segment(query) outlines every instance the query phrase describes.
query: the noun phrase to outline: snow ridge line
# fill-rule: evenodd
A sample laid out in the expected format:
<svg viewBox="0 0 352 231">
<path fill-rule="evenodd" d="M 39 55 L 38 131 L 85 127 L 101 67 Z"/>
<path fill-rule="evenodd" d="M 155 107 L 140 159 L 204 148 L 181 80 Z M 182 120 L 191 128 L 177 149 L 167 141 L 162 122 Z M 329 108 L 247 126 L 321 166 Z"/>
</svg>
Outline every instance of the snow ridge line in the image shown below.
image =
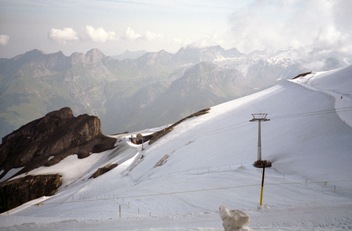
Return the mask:
<svg viewBox="0 0 352 231">
<path fill-rule="evenodd" d="M 316 73 L 305 76 L 304 78 L 303 78 L 295 80 L 296 81 L 291 80 L 291 82 L 297 83 L 302 86 L 308 89 L 326 94 L 334 99 L 334 105 L 335 111 L 340 120 L 347 124 L 348 126 L 352 127 L 352 120 L 350 119 L 351 115 L 351 114 L 347 115 L 347 113 L 343 113 L 351 110 L 340 110 L 343 109 L 348 109 L 352 107 L 348 106 L 345 105 L 352 105 L 352 101 L 351 96 L 350 94 L 346 94 L 346 92 L 338 92 L 334 90 L 326 89 L 325 89 L 317 84 L 314 84 L 318 77 L 319 78 L 322 73 Z M 332 71 L 335 72 L 339 70 L 337 70 Z"/>
</svg>

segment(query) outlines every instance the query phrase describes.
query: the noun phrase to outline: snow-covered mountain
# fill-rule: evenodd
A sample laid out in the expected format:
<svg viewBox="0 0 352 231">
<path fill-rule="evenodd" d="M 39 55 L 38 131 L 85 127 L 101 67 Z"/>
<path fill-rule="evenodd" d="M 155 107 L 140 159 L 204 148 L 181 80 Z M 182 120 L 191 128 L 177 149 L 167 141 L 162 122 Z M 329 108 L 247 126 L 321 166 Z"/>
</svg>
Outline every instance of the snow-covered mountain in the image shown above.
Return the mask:
<svg viewBox="0 0 352 231">
<path fill-rule="evenodd" d="M 235 48 L 226 50 L 219 46 L 212 46 L 203 48 L 191 47 L 182 48 L 174 54 L 165 51 L 140 53 L 137 58 L 116 59 L 105 55 L 97 49 L 93 49 L 84 54 L 76 52 L 67 57 L 61 52 L 47 54 L 38 50 L 33 50 L 10 59 L 0 59 L 0 137 L 4 136 L 23 125 L 46 114 L 51 111 L 64 107 L 69 107 L 78 114 L 92 114 L 101 118 L 103 132 L 109 134 L 126 131 L 134 131 L 157 126 L 161 126 L 179 119 L 204 107 L 210 107 L 266 88 L 276 84 L 278 80 L 289 78 L 295 76 L 300 73 L 314 70 L 323 71 L 345 66 L 351 62 L 351 57 L 344 54 L 314 51 L 284 50 L 277 52 L 254 52 L 250 54 L 242 54 Z"/>
<path fill-rule="evenodd" d="M 39 174 L 58 173 L 63 176 L 63 184 L 56 195 L 35 200 L 1 215 L 0 226 L 6 230 L 16 229 L 35 230 L 117 230 L 222 230 L 218 209 L 220 205 L 245 211 L 250 217 L 249 230 L 347 230 L 352 228 L 352 184 L 351 180 L 352 144 L 352 65 L 344 68 L 326 72 L 315 72 L 299 78 L 282 81 L 268 89 L 209 108 L 208 113 L 187 119 L 179 123 L 167 134 L 151 144 L 136 145 L 130 142 L 129 137 L 137 134 L 115 135 L 118 140 L 115 149 L 101 153 L 95 153 L 84 159 L 79 159 L 73 155 L 50 167 L 42 167 L 31 171 L 26 174 Z M 263 206 L 258 208 L 262 170 L 252 166 L 257 157 L 257 138 L 258 124 L 250 121 L 253 113 L 266 113 L 270 121 L 261 123 L 262 145 L 262 158 L 272 161 L 272 167 L 265 170 L 265 180 Z M 96 169 L 110 164 L 119 164 L 116 168 L 95 179 L 88 179 Z M 145 135 L 161 129 L 140 131 Z"/>
</svg>

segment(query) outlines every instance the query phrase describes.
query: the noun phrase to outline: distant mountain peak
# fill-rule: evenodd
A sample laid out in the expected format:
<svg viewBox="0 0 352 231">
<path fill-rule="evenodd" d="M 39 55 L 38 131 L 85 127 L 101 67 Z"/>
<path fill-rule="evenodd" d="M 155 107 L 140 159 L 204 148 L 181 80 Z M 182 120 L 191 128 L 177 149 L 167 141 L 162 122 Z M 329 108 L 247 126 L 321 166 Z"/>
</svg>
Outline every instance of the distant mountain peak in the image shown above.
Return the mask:
<svg viewBox="0 0 352 231">
<path fill-rule="evenodd" d="M 62 51 L 60 51 L 62 50 L 58 51 L 52 54 L 53 55 L 65 56 L 66 57 Z"/>
<path fill-rule="evenodd" d="M 96 48 L 90 50 L 85 54 L 76 52 L 71 55 L 71 60 L 73 64 L 88 64 L 97 63 L 101 62 L 102 59 L 106 57 L 104 53 L 98 49 Z"/>
<path fill-rule="evenodd" d="M 225 49 L 219 45 L 214 45 L 216 46 L 212 46 L 201 48 L 201 50 L 208 51 L 214 51 L 221 52 L 225 51 Z"/>
<path fill-rule="evenodd" d="M 105 57 L 105 54 L 103 52 L 96 48 L 94 48 L 90 50 L 85 54 L 88 56 L 98 56 Z"/>
<path fill-rule="evenodd" d="M 143 50 L 138 51 L 134 51 L 126 50 L 126 51 L 119 55 L 115 56 L 114 57 L 114 58 L 119 60 L 128 59 L 135 59 L 140 57 L 147 53 L 147 51 Z"/>
<path fill-rule="evenodd" d="M 98 49 L 95 48 L 90 50 L 86 53 L 86 56 L 89 60 L 90 62 L 95 63 L 100 62 L 105 56 L 105 54 L 101 51 Z"/>
<path fill-rule="evenodd" d="M 34 49 L 29 51 L 25 53 L 23 54 L 25 55 L 33 55 L 44 54 L 44 52 L 38 49 Z"/>
<path fill-rule="evenodd" d="M 181 48 L 175 55 L 177 60 L 188 60 L 189 63 L 196 63 L 206 61 L 212 62 L 217 59 L 222 58 L 220 59 L 227 58 L 233 58 L 242 55 L 236 48 L 233 48 L 229 50 L 225 50 L 224 48 L 219 45 L 215 45 L 217 46 L 201 47 L 190 46 L 183 48 Z"/>
<path fill-rule="evenodd" d="M 14 60 L 26 60 L 35 59 L 44 55 L 44 52 L 38 49 L 35 49 L 31 50 L 23 54 L 19 55 L 15 57 L 14 56 Z"/>
</svg>

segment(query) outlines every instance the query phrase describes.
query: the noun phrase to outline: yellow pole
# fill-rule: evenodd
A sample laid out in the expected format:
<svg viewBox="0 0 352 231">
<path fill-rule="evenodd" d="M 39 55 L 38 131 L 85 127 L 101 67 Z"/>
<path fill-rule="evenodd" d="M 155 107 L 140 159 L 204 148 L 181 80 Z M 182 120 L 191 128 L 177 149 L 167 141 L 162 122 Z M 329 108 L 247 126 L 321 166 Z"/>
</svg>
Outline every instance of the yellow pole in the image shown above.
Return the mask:
<svg viewBox="0 0 352 231">
<path fill-rule="evenodd" d="M 260 199 L 260 206 L 262 206 L 263 190 L 264 188 L 265 187 L 261 186 L 261 190 Z"/>
<path fill-rule="evenodd" d="M 263 168 L 262 175 L 261 191 L 260 194 L 260 206 L 262 206 L 263 191 L 264 189 L 264 183 L 265 169 L 265 163 L 262 161 Z"/>
</svg>

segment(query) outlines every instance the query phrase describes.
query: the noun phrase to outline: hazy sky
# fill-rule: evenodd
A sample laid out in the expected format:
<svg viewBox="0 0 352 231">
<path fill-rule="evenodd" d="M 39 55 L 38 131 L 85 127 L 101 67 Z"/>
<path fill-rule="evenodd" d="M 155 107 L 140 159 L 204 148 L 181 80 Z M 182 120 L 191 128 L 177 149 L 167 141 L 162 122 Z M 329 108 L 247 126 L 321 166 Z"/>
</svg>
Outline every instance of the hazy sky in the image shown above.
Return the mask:
<svg viewBox="0 0 352 231">
<path fill-rule="evenodd" d="M 169 52 L 175 52 L 182 47 L 190 45 L 199 46 L 220 45 L 227 49 L 234 47 L 245 53 L 255 50 L 271 49 L 278 49 L 290 47 L 326 50 L 335 50 L 352 53 L 352 0 L 175 0 L 26 0 L 0 0 L 0 57 L 9 58 L 33 49 L 39 49 L 47 53 L 62 51 L 67 55 L 77 51 L 84 53 L 90 49 L 97 48 L 103 51 L 107 55 L 115 55 L 127 50 L 133 51 L 140 50 L 154 51 L 165 50 Z"/>
</svg>

